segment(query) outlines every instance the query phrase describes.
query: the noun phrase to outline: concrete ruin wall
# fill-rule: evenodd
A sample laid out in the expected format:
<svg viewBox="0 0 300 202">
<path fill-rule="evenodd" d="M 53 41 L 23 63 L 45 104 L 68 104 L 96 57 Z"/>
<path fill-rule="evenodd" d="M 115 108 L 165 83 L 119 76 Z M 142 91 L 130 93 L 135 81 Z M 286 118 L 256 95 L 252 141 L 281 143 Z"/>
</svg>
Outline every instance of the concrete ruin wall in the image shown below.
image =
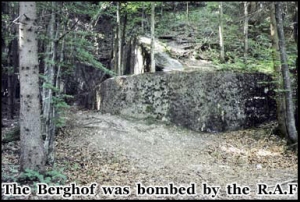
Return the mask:
<svg viewBox="0 0 300 202">
<path fill-rule="evenodd" d="M 170 122 L 198 131 L 213 132 L 218 132 L 248 128 L 262 123 L 268 121 L 276 119 L 276 103 L 274 97 L 274 86 L 267 81 L 271 81 L 271 77 L 261 73 L 239 73 L 219 71 L 220 72 L 208 72 L 194 71 L 190 72 L 174 71 L 169 72 L 160 72 L 137 75 L 115 77 L 107 80 L 97 87 L 96 92 L 98 110 L 104 113 L 120 114 L 138 118 L 145 118 L 152 117 L 163 121 Z"/>
</svg>

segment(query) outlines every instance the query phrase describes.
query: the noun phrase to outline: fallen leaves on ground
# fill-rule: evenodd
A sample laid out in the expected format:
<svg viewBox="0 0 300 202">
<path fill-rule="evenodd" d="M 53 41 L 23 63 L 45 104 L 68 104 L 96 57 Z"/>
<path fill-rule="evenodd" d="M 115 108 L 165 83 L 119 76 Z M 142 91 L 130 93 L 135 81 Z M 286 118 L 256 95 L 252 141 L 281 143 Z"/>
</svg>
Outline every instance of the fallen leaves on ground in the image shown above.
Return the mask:
<svg viewBox="0 0 300 202">
<path fill-rule="evenodd" d="M 183 185 L 188 186 L 191 182 L 195 182 L 199 187 L 203 182 L 216 185 L 224 186 L 228 183 L 235 182 L 255 188 L 255 183 L 260 182 L 273 184 L 286 181 L 288 175 L 290 180 L 297 178 L 296 174 L 298 169 L 298 160 L 297 153 L 287 149 L 286 141 L 279 138 L 269 133 L 269 129 L 264 128 L 260 128 L 236 131 L 217 134 L 207 134 L 199 133 L 198 136 L 206 135 L 211 139 L 207 139 L 206 146 L 200 150 L 187 147 L 187 149 L 182 151 L 183 158 L 189 158 L 195 160 L 188 170 L 181 169 L 186 165 L 180 165 L 182 162 L 168 162 L 160 169 L 147 169 L 148 164 L 143 170 L 135 163 L 141 159 L 134 159 L 126 154 L 118 151 L 105 148 L 99 148 L 95 142 L 91 141 L 87 141 L 87 137 L 92 134 L 96 134 L 98 129 L 95 127 L 81 127 L 79 123 L 78 116 L 74 116 L 72 112 L 68 116 L 68 122 L 73 124 L 68 125 L 59 132 L 56 137 L 55 147 L 55 159 L 56 157 L 55 169 L 63 168 L 63 174 L 67 176 L 67 184 L 74 182 L 79 185 L 89 185 L 94 182 L 101 186 L 127 186 L 131 187 L 131 194 L 125 197 L 117 196 L 105 196 L 99 192 L 96 196 L 74 196 L 73 199 L 110 199 L 114 198 L 125 199 L 143 199 L 147 198 L 152 199 L 200 199 L 211 198 L 208 196 L 199 195 L 186 197 L 182 196 L 148 196 L 144 197 L 135 195 L 135 185 L 139 182 L 146 186 L 155 185 L 165 185 L 172 182 L 177 185 Z M 19 159 L 19 141 L 14 141 L 6 144 L 2 144 L 2 182 L 11 182 L 18 177 Z M 105 120 L 110 127 L 116 132 L 123 131 L 123 135 L 130 135 L 130 130 L 137 126 L 125 128 L 120 124 Z M 155 129 L 155 123 L 151 123 L 151 129 L 149 126 L 142 128 L 137 127 L 136 131 L 146 131 L 147 137 L 144 144 L 155 144 L 155 139 L 151 139 L 151 131 Z M 26 196 L 11 197 L 2 195 L 2 199 L 59 199 L 62 197 L 43 197 L 32 194 L 30 196 Z M 89 120 L 93 116 L 92 112 L 86 111 L 79 111 L 81 119 Z M 216 199 L 228 199 L 233 198 L 228 196 L 222 190 Z M 248 199 L 260 198 L 253 193 L 248 196 L 241 196 L 241 198 Z M 166 152 L 165 155 L 170 157 L 175 154 Z M 176 144 L 172 150 L 176 151 Z M 126 142 L 121 142 L 121 144 L 126 144 Z"/>
</svg>

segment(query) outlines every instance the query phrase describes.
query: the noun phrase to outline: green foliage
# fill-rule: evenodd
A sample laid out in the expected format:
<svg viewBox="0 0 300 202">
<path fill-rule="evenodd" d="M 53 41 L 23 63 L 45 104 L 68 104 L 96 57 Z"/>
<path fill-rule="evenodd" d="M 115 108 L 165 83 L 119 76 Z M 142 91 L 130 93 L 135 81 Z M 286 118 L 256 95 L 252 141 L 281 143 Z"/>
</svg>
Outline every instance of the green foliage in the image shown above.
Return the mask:
<svg viewBox="0 0 300 202">
<path fill-rule="evenodd" d="M 64 169 L 59 169 L 61 170 L 51 170 L 45 173 L 47 174 L 45 174 L 46 178 L 47 178 L 51 180 L 51 182 L 55 183 L 56 185 L 60 184 L 64 184 L 65 183 L 67 179 L 66 175 L 62 174 L 63 170 Z"/>
<path fill-rule="evenodd" d="M 143 3 L 146 8 L 145 3 L 149 3 L 147 2 L 128 2 L 125 7 L 126 11 L 126 12 L 135 14 L 136 13 L 143 7 Z"/>
<path fill-rule="evenodd" d="M 111 71 L 103 66 L 100 62 L 96 60 L 97 53 L 95 53 L 95 40 L 98 36 L 98 33 L 93 32 L 92 27 L 101 14 L 107 14 L 108 12 L 104 10 L 111 7 L 111 2 L 99 2 L 98 4 L 82 2 L 60 2 L 55 4 L 58 7 L 52 8 L 52 2 L 38 2 L 38 13 L 51 13 L 51 9 L 54 9 L 57 15 L 57 20 L 60 21 L 60 25 L 65 25 L 65 32 L 61 27 L 56 37 L 64 36 L 57 44 L 58 54 L 63 51 L 65 59 L 59 62 L 59 60 L 54 61 L 47 58 L 47 53 L 41 53 L 39 54 L 43 59 L 46 64 L 57 66 L 60 65 L 62 70 L 62 75 L 72 73 L 74 69 L 74 62 L 77 61 L 85 63 L 97 68 L 110 75 L 116 75 Z M 48 26 L 46 23 L 43 30 L 38 35 L 41 44 L 48 44 L 51 42 L 48 34 Z M 64 50 L 61 50 L 61 46 L 62 40 L 64 40 L 65 46 Z M 77 24 L 75 18 L 79 20 Z M 87 22 L 86 19 L 92 19 Z M 46 86 L 47 88 L 51 88 L 51 86 Z M 73 25 L 75 25 L 76 29 L 74 29 Z M 44 23 L 42 20 L 40 24 Z"/>
<path fill-rule="evenodd" d="M 153 112 L 153 106 L 149 105 L 146 107 L 146 112 L 149 113 Z"/>
<path fill-rule="evenodd" d="M 254 61 L 250 61 L 249 68 L 253 69 L 254 71 L 258 71 L 264 73 L 274 73 L 274 62 L 271 60 L 260 60 L 256 62 L 258 63 L 255 63 L 255 59 Z"/>
<path fill-rule="evenodd" d="M 16 182 L 17 180 L 17 176 L 19 172 L 18 167 L 15 165 L 9 165 L 8 169 L 5 169 L 3 165 L 1 169 L 2 171 L 2 182 Z"/>
<path fill-rule="evenodd" d="M 240 2 L 230 2 L 223 5 L 223 15 L 224 33 L 225 53 L 227 57 L 227 61 L 226 64 L 220 64 L 218 55 L 219 53 L 214 50 L 207 50 L 206 53 L 208 53 L 214 64 L 218 65 L 219 70 L 220 69 L 250 71 L 258 71 L 266 73 L 272 73 L 273 71 L 272 51 L 270 47 L 270 23 L 267 17 L 255 26 L 250 25 L 248 42 L 249 50 L 247 60 L 247 65 L 245 65 L 243 60 L 244 50 L 243 19 L 243 13 L 238 9 L 242 7 Z M 196 42 L 201 44 L 208 43 L 219 43 L 218 32 L 218 2 L 207 2 L 206 7 L 191 11 L 189 14 L 189 22 L 193 28 L 197 30 Z M 176 14 L 181 17 L 177 17 L 178 21 L 172 23 L 170 19 L 167 23 L 168 16 L 165 20 L 159 27 L 159 33 L 163 33 L 170 29 L 171 25 L 179 24 L 185 21 L 184 16 L 186 16 L 186 12 Z M 287 46 L 287 50 L 289 62 L 289 66 L 294 67 L 297 52 L 295 44 L 292 43 Z"/>
<path fill-rule="evenodd" d="M 64 109 L 68 109 L 70 106 L 65 102 L 65 98 L 72 98 L 74 97 L 69 95 L 63 94 L 62 94 L 58 96 L 54 96 L 52 99 L 53 105 L 54 103 L 54 108 L 55 108 L 58 115 L 54 120 L 55 124 L 57 127 L 61 127 L 65 126 L 66 122 L 65 118 L 62 116 L 64 112 Z"/>
<path fill-rule="evenodd" d="M 20 127 L 18 127 L 20 126 L 16 127 L 9 131 L 5 134 L 4 134 L 2 139 L 2 143 L 6 143 L 14 141 L 16 141 L 20 140 Z"/>
<path fill-rule="evenodd" d="M 104 67 L 101 63 L 96 60 L 95 59 L 93 55 L 88 51 L 83 49 L 77 49 L 77 59 L 83 63 L 84 63 L 88 65 L 92 66 L 101 70 L 107 74 L 112 75 L 110 76 L 115 76 L 116 74 L 115 72 L 111 71 Z"/>
<path fill-rule="evenodd" d="M 77 170 L 81 169 L 81 165 L 80 167 L 79 163 L 75 163 L 72 168 L 72 170 Z"/>
<path fill-rule="evenodd" d="M 11 74 L 14 73 L 14 67 L 8 66 L 4 67 L 3 67 L 0 69 L 4 72 L 3 73 L 7 74 Z"/>
<path fill-rule="evenodd" d="M 8 47 L 12 40 L 18 37 L 15 33 L 15 32 L 15 30 L 13 31 L 12 28 L 13 25 L 12 22 L 15 19 L 12 19 L 10 15 L 1 13 L 1 33 L 2 33 L 1 37 L 6 47 Z M 14 7 L 15 3 L 11 2 L 7 2 L 8 5 L 9 3 L 9 7 Z"/>
<path fill-rule="evenodd" d="M 44 176 L 38 172 L 30 169 L 26 169 L 25 172 L 21 173 L 19 177 L 19 181 L 23 182 L 24 181 L 33 181 L 44 182 L 45 180 L 44 181 Z"/>
<path fill-rule="evenodd" d="M 79 15 L 84 15 L 93 16 L 97 15 L 99 9 L 97 5 L 93 4 L 89 4 L 83 1 L 79 1 L 77 2 L 71 2 L 67 4 L 69 12 L 71 13 L 75 13 Z"/>
<path fill-rule="evenodd" d="M 58 115 L 54 118 L 54 122 L 56 126 L 57 127 L 61 127 L 65 126 L 65 120 L 63 116 L 62 116 L 64 112 L 64 109 L 68 109 L 70 106 L 64 101 L 68 98 L 72 98 L 75 96 L 64 94 L 63 95 L 60 91 L 60 89 L 54 86 L 50 83 L 45 81 L 42 87 L 47 89 L 51 89 L 55 94 L 56 95 L 52 97 L 51 103 L 52 103 L 57 114 Z M 43 75 L 39 75 L 40 78 L 44 80 L 44 81 L 48 79 L 47 76 Z"/>
<path fill-rule="evenodd" d="M 208 2 L 207 1 L 206 8 L 209 12 L 214 12 L 218 11 L 219 7 L 218 9 L 219 5 L 219 2 Z"/>
<path fill-rule="evenodd" d="M 59 92 L 60 90 L 56 87 L 51 84 L 52 83 L 44 82 L 43 86 L 41 87 L 48 89 L 50 89 L 54 92 Z M 44 76 L 43 78 L 45 78 Z"/>
<path fill-rule="evenodd" d="M 26 169 L 25 171 L 20 174 L 18 178 L 18 182 L 23 183 L 33 183 L 34 185 L 37 183 L 45 183 L 49 185 L 64 185 L 67 179 L 66 175 L 62 174 L 63 170 L 64 169 L 57 170 L 53 170 L 47 171 L 44 173 L 43 174 L 36 171 L 30 169 Z"/>
</svg>

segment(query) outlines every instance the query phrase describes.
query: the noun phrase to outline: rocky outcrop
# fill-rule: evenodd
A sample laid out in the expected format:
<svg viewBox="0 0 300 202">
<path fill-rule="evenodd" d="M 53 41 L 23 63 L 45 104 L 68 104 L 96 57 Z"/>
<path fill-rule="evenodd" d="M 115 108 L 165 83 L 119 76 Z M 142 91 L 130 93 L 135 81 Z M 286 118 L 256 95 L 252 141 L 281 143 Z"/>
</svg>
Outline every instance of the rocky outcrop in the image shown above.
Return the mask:
<svg viewBox="0 0 300 202">
<path fill-rule="evenodd" d="M 112 78 L 107 80 L 97 87 L 96 92 L 98 110 L 104 113 L 121 114 L 138 118 L 145 118 L 150 117 L 173 123 L 198 131 L 217 132 L 247 128 L 260 124 L 264 122 L 276 119 L 276 110 L 273 87 L 269 82 L 272 78 L 267 75 L 259 73 L 210 72 L 195 71 L 189 72 L 182 72 L 173 71 L 167 72 L 148 73 L 140 75 L 123 76 Z"/>
<path fill-rule="evenodd" d="M 123 57 L 125 66 L 125 74 L 141 74 L 145 72 L 150 72 L 150 67 L 151 59 L 150 61 L 151 40 L 150 38 L 142 36 L 132 38 L 130 43 L 125 47 L 125 52 Z M 156 71 L 163 71 L 180 70 L 184 69 L 182 64 L 178 60 L 171 58 L 167 52 L 167 47 L 162 43 L 155 39 L 155 46 L 154 55 L 156 66 Z"/>
<path fill-rule="evenodd" d="M 179 61 L 172 58 L 166 53 L 164 52 L 158 52 L 156 53 L 155 54 L 155 60 L 156 68 L 162 71 L 182 70 L 183 70 L 183 66 Z"/>
</svg>

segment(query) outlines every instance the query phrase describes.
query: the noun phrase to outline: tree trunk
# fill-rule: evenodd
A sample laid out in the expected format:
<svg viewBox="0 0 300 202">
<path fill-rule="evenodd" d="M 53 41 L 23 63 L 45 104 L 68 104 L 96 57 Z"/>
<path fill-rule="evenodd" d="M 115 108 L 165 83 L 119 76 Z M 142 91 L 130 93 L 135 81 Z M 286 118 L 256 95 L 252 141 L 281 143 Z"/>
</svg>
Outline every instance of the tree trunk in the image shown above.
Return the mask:
<svg viewBox="0 0 300 202">
<path fill-rule="evenodd" d="M 293 143 L 298 141 L 298 137 L 297 132 L 295 125 L 294 110 L 294 106 L 292 98 L 292 94 L 291 79 L 290 79 L 288 63 L 286 52 L 285 40 L 283 27 L 282 12 L 282 7 L 281 2 L 275 2 L 275 12 L 277 24 L 277 29 L 279 41 L 279 48 L 282 67 L 282 71 L 284 88 L 285 92 L 286 110 L 286 122 L 287 130 L 288 132 L 286 137 L 290 143 Z"/>
<path fill-rule="evenodd" d="M 250 1 L 252 2 L 248 2 L 248 20 L 249 20 L 248 24 L 253 25 L 260 25 L 265 19 L 265 15 L 264 17 L 265 10 L 263 8 L 263 4 L 260 2 L 256 2 Z"/>
<path fill-rule="evenodd" d="M 39 171 L 44 170 L 45 158 L 42 138 L 41 133 L 41 129 L 39 91 L 39 79 L 38 46 L 36 26 L 35 24 L 36 18 L 36 2 L 19 2 L 20 9 L 19 28 L 19 54 L 21 95 L 20 118 L 20 145 L 21 149 L 20 156 L 20 167 L 21 171 L 28 169 Z"/>
<path fill-rule="evenodd" d="M 56 13 L 55 15 L 56 2 L 52 2 L 51 8 L 52 6 L 51 16 L 49 24 L 49 28 L 48 35 L 50 39 L 50 43 L 48 44 L 47 51 L 48 55 L 46 56 L 47 60 L 52 62 L 46 62 L 45 65 L 44 74 L 46 78 L 43 84 L 43 123 L 42 121 L 43 134 L 46 138 L 44 144 L 45 151 L 46 155 L 46 161 L 48 165 L 53 165 L 54 161 L 54 139 L 56 127 L 55 126 L 54 117 L 55 111 L 53 101 L 53 92 L 52 88 L 54 87 L 55 68 L 56 56 L 57 49 L 55 39 L 55 35 Z"/>
<path fill-rule="evenodd" d="M 12 76 L 13 76 L 11 72 L 8 72 L 7 83 L 7 85 L 8 89 L 7 87 L 8 92 L 7 99 L 7 116 L 9 119 L 13 119 L 13 80 Z"/>
<path fill-rule="evenodd" d="M 283 89 L 283 84 L 281 71 L 280 60 L 280 55 L 278 51 L 279 49 L 279 44 L 278 38 L 276 21 L 275 14 L 275 7 L 274 2 L 271 2 L 270 7 L 270 20 L 271 18 L 270 28 L 272 47 L 272 55 L 274 66 L 275 73 L 275 77 L 274 80 L 277 81 L 277 89 Z M 276 96 L 277 111 L 278 131 L 278 135 L 281 136 L 285 136 L 287 133 L 285 121 L 286 120 L 285 115 L 285 111 L 286 111 L 285 107 L 285 103 L 284 96 L 281 92 L 278 92 Z"/>
<path fill-rule="evenodd" d="M 15 97 L 15 93 L 16 81 L 17 81 L 15 73 L 17 72 L 18 64 L 18 42 L 16 38 L 10 42 L 8 54 L 7 64 L 12 67 L 13 67 L 13 70 L 9 70 L 7 74 L 7 92 L 8 90 L 7 99 L 7 106 L 6 104 L 7 117 L 10 119 L 14 119 L 14 109 Z M 12 35 L 16 35 L 15 30 L 12 30 Z"/>
<path fill-rule="evenodd" d="M 141 24 L 142 34 L 146 33 L 145 32 L 145 6 L 143 2 L 142 4 L 142 15 Z"/>
<path fill-rule="evenodd" d="M 15 107 L 17 95 L 17 91 L 18 77 L 16 74 L 18 71 L 19 62 L 18 59 L 18 41 L 16 37 L 13 41 L 12 45 L 13 49 L 12 51 L 13 61 L 14 75 L 12 77 L 12 85 L 13 83 L 12 90 L 12 101 L 11 99 L 12 104 L 11 108 L 12 118 L 15 118 L 12 116 L 17 115 L 15 112 L 16 108 Z"/>
<path fill-rule="evenodd" d="M 250 4 L 250 15 L 257 11 L 257 2 L 253 1 L 249 2 Z"/>
<path fill-rule="evenodd" d="M 63 38 L 61 43 L 60 56 L 59 60 L 60 60 L 57 70 L 56 79 L 55 84 L 56 88 L 60 89 L 60 92 L 66 93 L 64 91 L 64 87 L 62 90 L 61 85 L 61 63 L 62 65 L 64 60 L 65 44 L 65 38 Z M 67 26 L 64 22 L 63 27 L 63 33 L 67 32 L 66 31 L 66 26 Z"/>
<path fill-rule="evenodd" d="M 296 3 L 296 10 L 294 18 L 294 38 L 297 45 L 297 51 L 298 49 L 298 1 L 294 2 Z M 296 94 L 296 111 L 295 118 L 297 133 L 299 130 L 299 119 L 298 115 L 299 117 L 298 110 L 298 98 L 299 100 L 298 93 L 298 87 L 297 85 Z M 297 77 L 296 76 L 297 82 L 298 84 L 298 55 L 295 62 L 296 67 L 296 71 Z"/>
<path fill-rule="evenodd" d="M 118 75 L 122 75 L 121 60 L 122 62 L 122 46 L 121 29 L 120 12 L 120 2 L 117 2 L 117 18 L 118 34 L 118 58 L 117 63 Z"/>
<path fill-rule="evenodd" d="M 248 24 L 249 20 L 248 11 L 248 2 L 244 2 L 244 19 L 245 17 L 244 22 L 244 63 L 247 67 L 248 48 Z"/>
<path fill-rule="evenodd" d="M 154 19 L 155 13 L 155 2 L 151 2 L 151 67 L 150 72 L 154 72 L 156 71 L 155 66 L 155 60 L 154 55 L 155 45 L 154 40 L 155 36 L 154 36 L 155 18 Z"/>
<path fill-rule="evenodd" d="M 187 21 L 189 24 L 189 2 L 186 3 L 186 9 L 187 7 L 186 12 Z"/>
<path fill-rule="evenodd" d="M 113 35 L 112 39 L 113 37 L 112 42 L 112 53 L 111 68 L 118 76 L 118 29 L 117 27 L 114 33 L 114 37 Z"/>
<path fill-rule="evenodd" d="M 223 19 L 222 21 L 223 15 L 223 9 L 222 2 L 220 2 L 219 5 L 219 31 L 220 47 L 220 62 L 223 63 L 225 62 L 225 52 L 224 48 L 223 33 Z"/>
<path fill-rule="evenodd" d="M 178 4 L 178 2 L 174 1 L 173 2 L 173 13 L 175 17 L 176 15 L 176 8 Z"/>
<path fill-rule="evenodd" d="M 122 37 L 121 44 L 122 42 L 121 47 L 121 55 L 122 53 L 121 61 L 121 65 L 122 75 L 124 75 L 125 71 L 124 72 L 125 67 L 124 69 L 126 62 L 126 57 L 125 59 L 126 51 L 125 53 L 124 48 L 126 41 L 126 34 L 127 18 L 127 13 L 126 10 L 124 15 L 123 22 Z"/>
</svg>

